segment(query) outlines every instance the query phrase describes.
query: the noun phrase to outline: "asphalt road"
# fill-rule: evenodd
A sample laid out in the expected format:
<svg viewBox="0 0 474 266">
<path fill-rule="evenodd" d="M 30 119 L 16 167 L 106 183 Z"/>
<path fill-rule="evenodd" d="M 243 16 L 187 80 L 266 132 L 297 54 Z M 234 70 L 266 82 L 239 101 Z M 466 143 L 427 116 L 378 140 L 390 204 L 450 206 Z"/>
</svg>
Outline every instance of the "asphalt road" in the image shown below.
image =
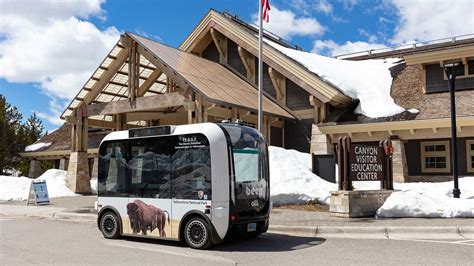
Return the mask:
<svg viewBox="0 0 474 266">
<path fill-rule="evenodd" d="M 105 240 L 94 224 L 28 218 L 0 217 L 0 261 L 1 265 L 25 264 L 112 264 L 135 265 L 139 264 L 170 265 L 217 265 L 236 264 L 259 265 L 306 265 L 375 264 L 394 265 L 407 264 L 472 265 L 474 258 L 474 240 L 456 240 L 434 241 L 426 240 L 348 239 L 327 239 L 291 236 L 267 233 L 258 238 L 244 241 L 233 241 L 214 246 L 211 250 L 201 251 L 191 249 L 180 243 L 152 240 L 141 240 L 131 239 Z"/>
</svg>

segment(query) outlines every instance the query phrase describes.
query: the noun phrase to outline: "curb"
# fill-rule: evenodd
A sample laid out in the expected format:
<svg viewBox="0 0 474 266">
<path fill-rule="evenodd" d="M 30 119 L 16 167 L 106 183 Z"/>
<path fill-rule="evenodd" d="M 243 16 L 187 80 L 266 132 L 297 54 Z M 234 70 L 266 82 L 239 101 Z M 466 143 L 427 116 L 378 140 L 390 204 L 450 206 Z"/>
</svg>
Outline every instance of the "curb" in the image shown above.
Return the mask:
<svg viewBox="0 0 474 266">
<path fill-rule="evenodd" d="M 350 238 L 367 239 L 458 239 L 474 239 L 474 226 L 445 226 L 441 227 L 427 226 L 374 226 L 370 227 L 360 226 L 299 226 L 277 225 L 270 225 L 268 232 L 298 236 L 315 237 Z M 0 213 L 1 215 L 12 216 L 21 216 L 43 218 L 49 218 L 63 221 L 67 220 L 79 222 L 94 223 L 97 221 L 97 214 L 91 213 L 82 213 L 63 211 L 57 211 L 48 213 L 32 213 L 28 214 L 12 213 Z"/>
<path fill-rule="evenodd" d="M 97 214 L 78 213 L 70 212 L 55 212 L 57 213 L 53 213 L 52 218 L 55 219 L 65 219 L 78 220 L 90 222 L 96 222 L 97 220 Z"/>
<path fill-rule="evenodd" d="M 351 238 L 382 239 L 474 239 L 474 226 L 456 226 L 436 227 L 414 226 L 411 227 L 405 226 L 396 227 L 392 226 L 383 227 L 339 226 L 322 226 L 314 227 L 296 226 L 270 225 L 269 232 L 293 235 L 315 237 Z"/>
</svg>

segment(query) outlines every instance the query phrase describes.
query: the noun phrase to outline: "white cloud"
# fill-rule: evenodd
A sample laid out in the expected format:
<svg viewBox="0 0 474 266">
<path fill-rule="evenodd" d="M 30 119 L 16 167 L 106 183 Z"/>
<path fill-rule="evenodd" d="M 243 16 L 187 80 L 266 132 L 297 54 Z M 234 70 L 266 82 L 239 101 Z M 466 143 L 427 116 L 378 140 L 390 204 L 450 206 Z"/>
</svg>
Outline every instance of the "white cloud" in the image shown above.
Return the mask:
<svg viewBox="0 0 474 266">
<path fill-rule="evenodd" d="M 63 101 L 53 97 L 51 97 L 51 99 L 49 103 L 49 113 L 43 112 L 38 112 L 38 117 L 47 121 L 52 124 L 57 126 L 61 126 L 64 122 L 64 121 L 60 119 L 60 116 L 64 110 L 67 106 L 68 102 Z"/>
<path fill-rule="evenodd" d="M 312 48 L 311 52 L 323 55 L 329 56 L 333 56 L 352 53 L 365 51 L 373 49 L 377 49 L 386 48 L 386 46 L 382 44 L 365 42 L 357 41 L 355 42 L 347 41 L 343 44 L 339 44 L 331 40 L 318 40 L 314 42 L 313 50 Z"/>
<path fill-rule="evenodd" d="M 118 39 L 120 33 L 114 26 L 103 30 L 99 29 L 92 23 L 83 19 L 94 17 L 105 19 L 101 5 L 105 0 L 81 0 L 59 1 L 50 0 L 32 1 L 21 0 L 13 1 L 0 0 L 0 38 L 0 77 L 10 82 L 39 84 L 42 91 L 55 99 L 70 100 L 76 94 Z M 50 106 L 51 115 L 57 115 L 57 104 L 53 102 Z M 43 113 L 43 119 L 47 116 Z"/>
<path fill-rule="evenodd" d="M 391 41 L 393 44 L 402 44 L 413 40 L 424 41 L 472 33 L 474 32 L 474 1 L 470 0 L 437 0 L 423 1 L 401 0 L 391 0 L 392 5 L 397 9 L 397 14 L 399 17 L 399 24 L 394 32 L 396 32 Z"/>
<path fill-rule="evenodd" d="M 344 9 L 348 10 L 352 10 L 355 6 L 356 5 L 358 4 L 359 0 L 340 0 L 338 1 L 342 3 Z"/>
<path fill-rule="evenodd" d="M 264 23 L 264 28 L 269 31 L 283 38 L 287 38 L 288 39 L 294 36 L 303 36 L 320 35 L 324 33 L 326 29 L 315 18 L 307 17 L 297 17 L 292 11 L 288 10 L 279 10 L 276 6 L 272 6 L 268 16 L 270 16 L 269 23 Z M 258 12 L 252 16 L 253 22 L 258 25 Z"/>
<path fill-rule="evenodd" d="M 327 15 L 332 13 L 333 11 L 333 6 L 325 0 L 321 0 L 314 5 L 315 10 L 323 13 Z"/>
</svg>

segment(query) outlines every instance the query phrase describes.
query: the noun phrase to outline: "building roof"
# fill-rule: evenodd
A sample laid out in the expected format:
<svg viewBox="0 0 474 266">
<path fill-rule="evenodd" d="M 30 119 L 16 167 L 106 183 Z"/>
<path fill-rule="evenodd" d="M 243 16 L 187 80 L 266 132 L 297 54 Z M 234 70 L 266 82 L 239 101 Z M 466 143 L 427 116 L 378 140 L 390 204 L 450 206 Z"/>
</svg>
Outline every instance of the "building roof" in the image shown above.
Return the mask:
<svg viewBox="0 0 474 266">
<path fill-rule="evenodd" d="M 68 154 L 71 150 L 71 139 L 72 125 L 68 124 L 63 124 L 61 127 L 38 140 L 32 144 L 43 143 L 52 143 L 48 146 L 31 152 L 24 152 L 19 155 L 26 157 L 40 157 L 42 156 L 49 157 L 53 155 Z M 92 149 L 94 150 L 98 148 L 102 140 L 110 131 L 95 131 L 89 132 L 88 141 L 88 149 Z"/>
<path fill-rule="evenodd" d="M 350 124 L 387 122 L 413 120 L 420 120 L 444 118 L 450 117 L 450 102 L 449 93 L 425 93 L 423 87 L 423 69 L 417 65 L 406 65 L 403 63 L 392 68 L 393 82 L 392 81 L 391 95 L 396 104 L 406 109 L 415 109 L 419 112 L 412 112 L 406 111 L 393 116 L 377 118 L 371 118 L 353 113 L 354 105 L 347 108 L 331 111 L 324 122 L 329 125 L 338 124 Z M 465 90 L 463 91 L 456 91 L 456 113 L 457 117 L 465 117 L 474 116 L 473 99 L 474 101 L 474 90 Z"/>
<path fill-rule="evenodd" d="M 426 44 L 420 43 L 411 44 L 393 48 L 385 48 L 373 50 L 356 52 L 355 53 L 339 55 L 335 57 L 338 58 L 348 60 L 365 60 L 369 59 L 390 58 L 397 57 L 401 58 L 408 55 L 413 55 L 422 53 L 433 52 L 449 49 L 457 48 L 474 45 L 474 34 L 464 36 L 460 36 L 463 38 L 450 38 L 432 41 Z"/>
<path fill-rule="evenodd" d="M 197 53 L 201 52 L 209 43 L 203 40 L 212 41 L 210 34 L 211 29 L 214 29 L 228 38 L 256 57 L 258 57 L 258 35 L 256 29 L 249 24 L 242 21 L 226 13 L 222 13 L 211 9 L 208 13 L 199 23 L 187 37 L 179 47 L 180 50 Z M 330 103 L 334 105 L 343 105 L 348 104 L 353 100 L 349 96 L 344 94 L 341 90 L 332 84 L 326 81 L 315 73 L 309 70 L 303 65 L 290 57 L 285 55 L 268 44 L 264 43 L 263 60 L 267 65 L 277 71 L 309 93 L 325 103 Z M 302 50 L 296 47 L 276 36 L 267 32 L 264 37 L 286 47 Z"/>
<path fill-rule="evenodd" d="M 133 34 L 128 33 L 132 38 L 161 60 L 163 64 L 172 69 L 183 78 L 196 90 L 200 92 L 212 102 L 230 105 L 254 111 L 258 110 L 258 91 L 248 82 L 234 74 L 227 68 L 220 64 L 196 55 L 182 51 L 152 40 Z M 265 96 L 263 96 L 262 103 L 263 112 L 293 119 L 293 116 L 277 104 Z"/>
<path fill-rule="evenodd" d="M 160 60 L 175 73 L 177 77 L 184 78 L 192 88 L 202 93 L 209 99 L 215 102 L 239 107 L 253 111 L 257 109 L 257 90 L 250 84 L 237 76 L 220 64 L 211 61 L 134 34 L 126 33 L 140 44 L 147 51 L 151 52 L 154 58 Z M 119 41 L 72 101 L 60 117 L 64 119 L 68 116 L 73 115 L 73 110 L 84 103 L 89 104 L 104 103 L 128 99 L 128 49 Z M 166 76 L 152 63 L 144 56 L 140 54 L 139 74 L 139 88 L 151 77 L 157 79 L 141 96 L 151 96 L 165 93 L 166 85 Z M 294 119 L 294 116 L 264 95 L 263 102 L 263 111 L 269 114 Z M 109 121 L 113 119 L 111 115 L 92 116 L 91 119 Z M 93 93 L 95 86 L 99 86 L 101 82 L 106 82 L 105 86 L 97 95 Z"/>
</svg>

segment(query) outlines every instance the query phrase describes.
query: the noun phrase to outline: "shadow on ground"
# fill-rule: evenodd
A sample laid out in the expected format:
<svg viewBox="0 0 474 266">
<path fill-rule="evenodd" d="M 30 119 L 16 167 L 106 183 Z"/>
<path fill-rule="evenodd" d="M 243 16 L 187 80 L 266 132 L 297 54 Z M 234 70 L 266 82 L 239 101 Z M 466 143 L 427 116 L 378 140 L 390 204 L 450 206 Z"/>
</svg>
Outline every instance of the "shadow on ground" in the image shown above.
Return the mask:
<svg viewBox="0 0 474 266">
<path fill-rule="evenodd" d="M 266 233 L 259 236 L 259 237 L 241 240 L 231 240 L 214 246 L 210 249 L 217 251 L 258 252 L 277 252 L 299 250 L 323 244 L 326 239 L 317 237 L 294 236 L 272 233 Z"/>
<path fill-rule="evenodd" d="M 258 237 L 246 239 L 231 239 L 219 244 L 214 245 L 209 249 L 213 251 L 230 252 L 280 252 L 304 249 L 323 244 L 326 239 L 317 237 L 312 237 L 294 236 L 272 233 L 265 233 Z M 124 237 L 121 239 L 131 242 L 144 243 L 180 247 L 187 248 L 187 245 L 183 242 L 162 240 L 151 238 L 144 238 Z"/>
</svg>

